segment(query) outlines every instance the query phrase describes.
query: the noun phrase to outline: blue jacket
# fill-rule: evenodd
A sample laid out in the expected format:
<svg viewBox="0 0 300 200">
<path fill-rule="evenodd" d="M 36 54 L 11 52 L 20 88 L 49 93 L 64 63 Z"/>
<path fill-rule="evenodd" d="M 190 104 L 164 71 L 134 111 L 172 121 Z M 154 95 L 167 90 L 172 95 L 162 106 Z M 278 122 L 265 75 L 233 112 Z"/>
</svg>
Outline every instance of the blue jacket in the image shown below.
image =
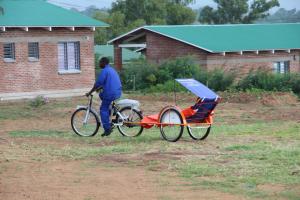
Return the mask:
<svg viewBox="0 0 300 200">
<path fill-rule="evenodd" d="M 120 79 L 118 73 L 115 71 L 116 70 L 109 65 L 106 65 L 98 76 L 97 80 L 95 84 L 96 88 L 102 87 L 104 89 L 103 90 L 99 95 L 101 99 L 105 99 L 114 100 L 120 98 L 122 93 L 122 87 Z"/>
</svg>

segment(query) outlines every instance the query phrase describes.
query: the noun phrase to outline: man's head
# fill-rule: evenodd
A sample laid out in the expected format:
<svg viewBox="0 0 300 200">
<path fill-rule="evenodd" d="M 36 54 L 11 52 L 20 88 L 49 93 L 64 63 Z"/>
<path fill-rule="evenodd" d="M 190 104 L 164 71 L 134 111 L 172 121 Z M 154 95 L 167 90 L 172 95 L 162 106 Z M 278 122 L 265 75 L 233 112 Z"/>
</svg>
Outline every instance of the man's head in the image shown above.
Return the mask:
<svg viewBox="0 0 300 200">
<path fill-rule="evenodd" d="M 109 64 L 109 59 L 106 57 L 102 57 L 99 62 L 100 69 L 101 67 L 102 69 L 107 65 Z"/>
</svg>

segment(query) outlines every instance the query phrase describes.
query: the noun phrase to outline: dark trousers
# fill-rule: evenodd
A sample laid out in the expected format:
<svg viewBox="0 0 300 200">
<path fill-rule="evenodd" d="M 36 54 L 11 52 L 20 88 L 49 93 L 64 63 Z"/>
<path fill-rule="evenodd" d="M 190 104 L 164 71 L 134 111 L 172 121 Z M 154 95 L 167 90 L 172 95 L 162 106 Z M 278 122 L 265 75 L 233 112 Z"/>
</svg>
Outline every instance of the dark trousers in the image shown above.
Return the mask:
<svg viewBox="0 0 300 200">
<path fill-rule="evenodd" d="M 101 120 L 103 127 L 105 131 L 109 131 L 111 129 L 110 118 L 109 120 L 110 114 L 110 106 L 112 102 L 115 99 L 104 99 L 103 97 L 102 102 L 100 108 L 100 112 Z"/>
</svg>

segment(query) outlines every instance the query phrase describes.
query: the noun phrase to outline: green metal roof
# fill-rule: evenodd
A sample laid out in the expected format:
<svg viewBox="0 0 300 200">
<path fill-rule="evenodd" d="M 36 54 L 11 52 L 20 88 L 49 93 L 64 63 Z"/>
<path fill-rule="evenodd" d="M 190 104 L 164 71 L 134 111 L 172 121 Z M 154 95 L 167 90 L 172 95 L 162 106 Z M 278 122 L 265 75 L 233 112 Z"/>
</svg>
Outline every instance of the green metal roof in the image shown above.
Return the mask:
<svg viewBox="0 0 300 200">
<path fill-rule="evenodd" d="M 80 27 L 99 27 L 108 26 L 106 23 L 90 18 L 74 11 L 68 10 L 49 3 L 43 0 L 0 0 L 0 7 L 2 7 L 4 11 L 3 15 L 0 14 L 0 26 L 17 27 L 32 27 L 30 26 L 37 27 L 51 26 L 56 27 L 73 27 L 71 26 Z"/>
<path fill-rule="evenodd" d="M 102 56 L 114 58 L 114 49 L 113 45 L 95 45 L 94 47 L 94 51 L 97 55 L 98 53 L 100 57 Z M 140 57 L 141 55 L 142 54 L 126 49 L 127 48 L 122 48 L 122 60 L 126 62 L 132 59 L 136 59 Z"/>
<path fill-rule="evenodd" d="M 152 26 L 145 26 L 130 32 L 112 40 L 110 42 L 120 39 L 136 31 L 143 29 L 148 30 L 191 45 L 204 50 L 215 53 L 224 52 L 252 51 L 261 50 L 277 50 L 296 49 L 300 49 L 300 23 L 291 23 L 289 24 L 250 24 L 228 25 L 198 25 Z"/>
</svg>

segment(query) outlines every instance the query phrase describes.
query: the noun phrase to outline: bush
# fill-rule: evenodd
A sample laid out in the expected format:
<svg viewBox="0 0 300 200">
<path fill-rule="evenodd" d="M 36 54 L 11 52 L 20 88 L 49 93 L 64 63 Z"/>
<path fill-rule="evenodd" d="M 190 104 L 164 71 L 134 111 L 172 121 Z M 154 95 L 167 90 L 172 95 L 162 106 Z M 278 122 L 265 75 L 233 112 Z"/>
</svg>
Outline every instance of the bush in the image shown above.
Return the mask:
<svg viewBox="0 0 300 200">
<path fill-rule="evenodd" d="M 191 56 L 186 56 L 188 57 L 183 57 L 170 60 L 168 60 L 160 65 L 158 67 L 158 73 L 157 75 L 158 79 L 158 83 L 163 83 L 169 80 L 173 80 L 177 78 L 196 78 L 199 74 L 199 65 L 195 62 L 193 57 Z"/>
<path fill-rule="evenodd" d="M 267 91 L 292 91 L 296 94 L 300 95 L 300 75 L 298 74 L 276 74 L 263 70 L 258 70 L 256 71 L 252 71 L 245 77 L 238 82 L 237 86 L 236 86 L 238 90 L 242 90 L 244 91 L 253 89 L 253 88 L 257 89 L 261 89 Z"/>
<path fill-rule="evenodd" d="M 178 92 L 182 91 L 183 92 L 187 90 L 176 82 L 174 83 L 175 80 L 170 80 L 162 84 L 158 84 L 154 86 L 150 86 L 150 87 L 143 90 L 144 92 L 149 93 L 168 92 L 172 92 L 174 91 Z"/>
<path fill-rule="evenodd" d="M 151 86 L 152 85 L 156 84 L 157 80 L 156 73 L 157 75 L 157 70 L 155 66 L 147 63 L 144 59 L 138 59 L 136 60 L 124 67 L 120 74 L 122 82 L 123 88 L 126 90 L 131 90 L 135 89 L 136 90 L 140 90 Z"/>
<path fill-rule="evenodd" d="M 236 75 L 233 73 L 227 72 L 221 69 L 215 69 L 215 70 L 207 72 L 207 83 L 208 87 L 209 87 L 216 91 L 224 91 L 230 88 L 233 84 L 235 80 Z"/>
<path fill-rule="evenodd" d="M 291 74 L 290 82 L 291 86 L 291 90 L 296 94 L 299 96 L 300 96 L 300 75 L 299 73 L 297 74 Z"/>
<path fill-rule="evenodd" d="M 121 73 L 121 77 L 124 90 L 135 90 L 151 92 L 172 92 L 174 89 L 174 79 L 179 78 L 193 78 L 208 86 L 210 88 L 215 91 L 237 90 L 238 91 L 253 91 L 257 89 L 265 91 L 292 91 L 296 94 L 300 95 L 300 74 L 275 74 L 265 70 L 260 69 L 255 71 L 250 71 L 249 74 L 237 82 L 235 81 L 236 77 L 235 73 L 228 72 L 221 69 L 217 69 L 210 71 L 205 70 L 200 68 L 198 64 L 194 61 L 193 57 L 189 56 L 187 57 L 177 58 L 172 60 L 168 60 L 158 65 L 147 63 L 145 59 L 141 58 L 134 61 L 130 64 L 124 67 Z M 177 91 L 183 91 L 177 87 Z"/>
<path fill-rule="evenodd" d="M 125 67 L 124 68 L 121 73 L 121 77 L 124 90 L 130 90 L 134 89 L 139 90 L 149 89 L 151 87 L 159 84 L 160 86 L 169 81 L 172 81 L 177 78 L 187 78 L 196 77 L 199 72 L 199 67 L 194 61 L 191 57 L 182 57 L 184 58 L 179 58 L 172 60 L 161 63 L 163 64 L 158 65 L 147 63 L 145 59 L 139 59 L 134 61 L 130 64 Z"/>
<path fill-rule="evenodd" d="M 123 69 L 121 73 L 121 77 L 124 90 L 143 90 L 149 92 L 169 92 L 174 90 L 174 79 L 179 78 L 193 78 L 200 81 L 204 84 L 208 84 L 210 88 L 216 91 L 222 91 L 226 90 L 230 88 L 234 82 L 235 78 L 235 74 L 225 72 L 224 70 L 218 69 L 209 72 L 200 68 L 198 64 L 194 60 L 192 56 L 188 56 L 166 61 L 159 65 L 151 64 L 147 63 L 145 59 L 139 59 L 134 61 Z"/>
<path fill-rule="evenodd" d="M 42 96 L 38 96 L 36 97 L 32 100 L 30 102 L 30 106 L 35 108 L 40 107 L 48 103 L 49 101 L 50 100 L 46 97 Z"/>
</svg>

